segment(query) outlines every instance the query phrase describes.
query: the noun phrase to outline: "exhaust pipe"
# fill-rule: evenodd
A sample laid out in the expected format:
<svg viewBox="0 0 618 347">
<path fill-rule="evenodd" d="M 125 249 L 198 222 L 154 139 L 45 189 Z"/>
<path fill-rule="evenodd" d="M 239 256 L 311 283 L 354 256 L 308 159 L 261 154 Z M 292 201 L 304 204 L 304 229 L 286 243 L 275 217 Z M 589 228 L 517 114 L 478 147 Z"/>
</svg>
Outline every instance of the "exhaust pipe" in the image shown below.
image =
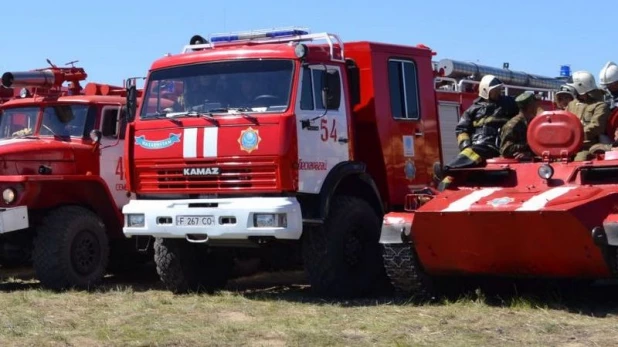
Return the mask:
<svg viewBox="0 0 618 347">
<path fill-rule="evenodd" d="M 55 76 L 53 72 L 49 70 L 42 71 L 14 72 L 6 72 L 2 75 L 1 80 L 3 87 L 50 87 L 54 86 Z"/>
</svg>

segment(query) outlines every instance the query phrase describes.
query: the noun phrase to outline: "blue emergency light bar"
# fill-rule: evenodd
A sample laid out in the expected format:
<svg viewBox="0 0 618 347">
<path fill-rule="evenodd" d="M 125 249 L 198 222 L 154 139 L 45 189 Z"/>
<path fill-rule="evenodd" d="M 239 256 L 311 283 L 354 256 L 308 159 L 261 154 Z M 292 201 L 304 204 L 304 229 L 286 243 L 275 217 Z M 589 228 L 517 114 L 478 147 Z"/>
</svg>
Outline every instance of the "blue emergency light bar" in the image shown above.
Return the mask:
<svg viewBox="0 0 618 347">
<path fill-rule="evenodd" d="M 282 29 L 261 30 L 244 32 L 224 34 L 209 37 L 212 43 L 221 42 L 227 42 L 244 41 L 258 39 L 269 39 L 289 37 L 299 36 L 304 35 L 308 35 L 308 31 L 304 29 L 296 28 L 288 28 Z"/>
<path fill-rule="evenodd" d="M 329 54 L 332 60 L 336 61 L 345 62 L 344 47 L 343 43 L 337 35 L 324 32 L 320 33 L 310 34 L 308 28 L 294 27 L 288 27 L 284 28 L 277 28 L 262 30 L 254 30 L 243 32 L 211 34 L 208 40 L 202 38 L 198 35 L 199 41 L 205 41 L 209 43 L 198 43 L 191 39 L 189 45 L 185 45 L 182 52 L 183 54 L 210 49 L 215 49 L 216 43 L 230 43 L 248 41 L 260 44 L 302 42 L 319 40 L 327 43 L 329 47 Z M 335 45 L 337 45 L 340 52 L 337 58 L 335 54 Z"/>
</svg>

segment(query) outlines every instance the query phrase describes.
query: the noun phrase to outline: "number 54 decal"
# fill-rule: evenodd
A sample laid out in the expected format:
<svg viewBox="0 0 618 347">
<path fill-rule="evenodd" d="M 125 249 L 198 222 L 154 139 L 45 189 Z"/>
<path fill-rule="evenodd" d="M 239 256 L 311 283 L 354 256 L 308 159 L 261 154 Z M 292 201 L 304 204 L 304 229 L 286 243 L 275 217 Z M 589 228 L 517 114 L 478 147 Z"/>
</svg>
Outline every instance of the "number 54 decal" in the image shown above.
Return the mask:
<svg viewBox="0 0 618 347">
<path fill-rule="evenodd" d="M 334 117 L 329 123 L 329 120 L 327 119 L 322 118 L 321 121 L 320 128 L 322 133 L 321 134 L 321 140 L 324 142 L 331 140 L 336 142 L 337 140 L 336 119 Z"/>
</svg>

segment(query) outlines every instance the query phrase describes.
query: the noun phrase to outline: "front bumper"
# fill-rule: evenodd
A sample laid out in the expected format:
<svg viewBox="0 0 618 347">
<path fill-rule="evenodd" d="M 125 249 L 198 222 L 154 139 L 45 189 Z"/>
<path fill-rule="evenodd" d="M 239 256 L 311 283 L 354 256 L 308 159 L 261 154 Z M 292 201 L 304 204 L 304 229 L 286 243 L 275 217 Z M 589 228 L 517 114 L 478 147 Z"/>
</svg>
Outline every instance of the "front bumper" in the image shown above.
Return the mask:
<svg viewBox="0 0 618 347">
<path fill-rule="evenodd" d="M 28 210 L 26 206 L 17 206 L 19 207 L 8 208 L 4 208 L 0 209 L 0 234 L 2 234 L 18 230 L 26 229 L 29 227 L 28 214 Z"/>
<path fill-rule="evenodd" d="M 177 200 L 132 200 L 123 207 L 124 221 L 123 231 L 126 237 L 137 236 L 150 236 L 164 238 L 186 238 L 190 241 L 189 236 L 200 235 L 213 240 L 240 240 L 247 239 L 252 236 L 259 237 L 273 237 L 277 239 L 298 240 L 302 233 L 302 216 L 299 202 L 294 198 L 281 197 L 265 198 L 247 198 L 209 199 Z M 260 215 L 271 214 L 285 215 L 285 223 L 278 223 L 282 226 L 264 226 L 256 227 L 255 222 L 256 214 Z M 143 215 L 143 225 L 129 225 L 130 215 Z M 192 218 L 192 225 L 187 225 L 188 218 Z M 181 220 L 186 223 L 180 225 Z"/>
</svg>

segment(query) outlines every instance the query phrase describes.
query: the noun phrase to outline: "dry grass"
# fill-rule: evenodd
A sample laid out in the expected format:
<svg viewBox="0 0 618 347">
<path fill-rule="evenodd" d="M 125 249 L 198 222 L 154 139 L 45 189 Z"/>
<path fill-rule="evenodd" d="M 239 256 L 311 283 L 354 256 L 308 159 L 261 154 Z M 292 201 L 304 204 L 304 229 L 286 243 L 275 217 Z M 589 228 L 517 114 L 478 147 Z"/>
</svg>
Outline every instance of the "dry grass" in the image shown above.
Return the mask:
<svg viewBox="0 0 618 347">
<path fill-rule="evenodd" d="M 616 331 L 618 306 L 613 299 L 615 288 L 597 288 L 586 294 L 592 299 L 581 301 L 574 298 L 533 299 L 518 297 L 500 300 L 491 300 L 473 293 L 467 298 L 420 306 L 388 299 L 341 302 L 327 302 L 313 297 L 305 286 L 295 284 L 303 281 L 296 273 L 286 277 L 260 276 L 231 283 L 227 291 L 214 295 L 187 295 L 175 296 L 161 289 L 154 273 L 146 272 L 137 282 L 110 278 L 105 286 L 93 293 L 81 292 L 55 293 L 39 289 L 35 282 L 27 279 L 9 279 L 0 286 L 0 346 L 144 346 L 290 346 L 336 345 L 359 346 L 376 345 L 399 346 L 463 346 L 478 345 L 501 346 L 528 345 L 575 346 L 616 345 L 618 340 Z"/>
</svg>

